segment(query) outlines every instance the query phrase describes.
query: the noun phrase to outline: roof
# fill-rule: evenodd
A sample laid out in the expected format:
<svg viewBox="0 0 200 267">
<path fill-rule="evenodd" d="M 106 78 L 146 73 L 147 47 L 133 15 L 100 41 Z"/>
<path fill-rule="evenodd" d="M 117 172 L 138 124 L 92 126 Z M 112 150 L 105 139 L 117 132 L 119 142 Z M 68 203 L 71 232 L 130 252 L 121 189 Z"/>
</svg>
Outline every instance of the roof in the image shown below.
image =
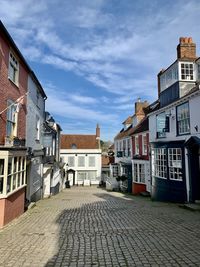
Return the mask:
<svg viewBox="0 0 200 267">
<path fill-rule="evenodd" d="M 147 115 L 145 118 L 144 116 L 144 120 L 143 118 L 134 128 L 132 128 L 129 134 L 130 135 L 131 135 L 144 132 L 149 130 L 149 121 Z"/>
<path fill-rule="evenodd" d="M 22 54 L 15 43 L 11 36 L 3 24 L 1 20 L 0 21 L 0 33 L 1 31 L 6 38 L 7 40 L 11 45 L 13 49 L 14 48 L 15 51 L 18 55 L 29 72 L 29 73 L 32 78 L 36 83 L 37 84 L 42 95 L 46 100 L 47 97 L 42 87 L 42 86 L 37 78 L 35 74 L 32 70 Z"/>
<path fill-rule="evenodd" d="M 77 149 L 98 149 L 98 143 L 96 139 L 96 135 L 77 135 L 71 134 L 73 135 L 67 134 L 62 134 L 61 137 L 61 149 L 72 149 L 72 145 L 75 145 Z"/>
<path fill-rule="evenodd" d="M 117 139 L 121 139 L 125 137 L 128 137 L 130 134 L 131 129 L 132 131 L 132 125 L 131 125 L 125 130 L 123 129 L 116 135 L 114 139 L 116 140 Z"/>
<path fill-rule="evenodd" d="M 131 124 L 132 122 L 132 116 L 130 116 L 122 123 L 125 124 Z"/>
</svg>

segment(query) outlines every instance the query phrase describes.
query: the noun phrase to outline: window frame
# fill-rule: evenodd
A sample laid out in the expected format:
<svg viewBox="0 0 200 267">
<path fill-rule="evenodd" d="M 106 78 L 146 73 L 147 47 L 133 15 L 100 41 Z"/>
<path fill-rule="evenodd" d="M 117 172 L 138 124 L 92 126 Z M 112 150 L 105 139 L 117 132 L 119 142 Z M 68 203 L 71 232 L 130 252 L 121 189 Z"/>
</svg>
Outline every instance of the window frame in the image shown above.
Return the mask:
<svg viewBox="0 0 200 267">
<path fill-rule="evenodd" d="M 96 165 L 96 157 L 94 156 L 88 156 L 88 166 L 91 167 L 95 167 Z M 93 160 L 93 162 L 90 161 Z M 91 164 L 92 163 L 94 164 Z"/>
<path fill-rule="evenodd" d="M 146 176 L 146 167 L 145 163 L 139 162 L 133 162 L 133 182 L 142 184 L 146 184 L 145 178 Z"/>
<path fill-rule="evenodd" d="M 11 195 L 22 188 L 26 186 L 26 155 L 18 155 L 20 154 L 13 155 L 9 155 L 7 152 L 7 155 L 3 156 L 0 157 L 0 160 L 4 159 L 4 170 L 3 175 L 0 175 L 1 178 L 3 178 L 3 187 L 1 192 L 0 193 L 0 198 L 4 198 L 9 196 Z M 9 166 L 9 161 L 11 165 Z M 14 167 L 14 163 L 16 164 Z"/>
<path fill-rule="evenodd" d="M 139 155 L 139 151 L 140 153 L 139 148 L 139 137 L 137 134 L 135 137 L 135 155 Z M 137 140 L 137 141 L 136 142 L 136 140 Z"/>
<path fill-rule="evenodd" d="M 6 125 L 6 136 L 12 138 L 17 136 L 17 126 L 18 116 L 18 112 L 16 110 L 16 106 L 13 100 L 7 100 L 7 108 Z"/>
<path fill-rule="evenodd" d="M 85 156 L 78 156 L 78 167 L 85 167 Z M 82 163 L 80 161 L 82 157 L 83 161 L 83 164 L 79 164 Z"/>
<path fill-rule="evenodd" d="M 147 134 L 143 134 L 142 137 L 142 153 L 143 155 L 147 155 L 148 149 L 147 138 Z M 144 139 L 146 139 L 146 143 L 145 145 Z"/>
<path fill-rule="evenodd" d="M 189 102 L 187 102 L 189 101 L 185 102 L 177 106 L 176 107 L 176 128 L 177 136 L 187 135 L 190 134 L 190 111 Z M 188 117 L 185 118 L 181 120 L 177 119 L 179 118 L 178 109 L 185 105 L 187 104 L 188 108 L 187 114 L 188 112 Z M 180 122 L 186 121 L 184 120 L 188 120 L 189 130 L 184 132 L 180 132 L 179 128 Z M 184 125 L 187 126 L 187 125 L 188 124 Z"/>
<path fill-rule="evenodd" d="M 8 76 L 9 80 L 12 81 L 18 88 L 19 82 L 19 61 L 15 55 L 12 51 L 10 51 L 9 55 L 9 59 Z"/>
</svg>

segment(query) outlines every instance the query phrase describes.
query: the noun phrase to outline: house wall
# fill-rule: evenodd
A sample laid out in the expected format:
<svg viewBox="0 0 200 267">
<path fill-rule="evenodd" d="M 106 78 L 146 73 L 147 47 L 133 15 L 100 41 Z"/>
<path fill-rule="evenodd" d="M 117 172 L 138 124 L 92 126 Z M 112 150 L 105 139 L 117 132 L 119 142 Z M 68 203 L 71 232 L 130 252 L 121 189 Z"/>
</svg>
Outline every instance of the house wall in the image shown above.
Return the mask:
<svg viewBox="0 0 200 267">
<path fill-rule="evenodd" d="M 159 110 L 153 114 L 149 116 L 150 133 L 150 137 L 151 147 L 162 147 L 167 149 L 173 147 L 182 148 L 182 181 L 174 181 L 169 179 L 165 179 L 159 178 L 152 176 L 152 196 L 154 199 L 181 202 L 186 201 L 190 201 L 191 187 L 190 189 L 191 184 L 189 171 L 190 167 L 188 155 L 188 150 L 184 147 L 184 143 L 192 136 L 196 136 L 200 138 L 200 120 L 199 113 L 196 111 L 199 109 L 200 97 L 200 92 L 198 91 L 194 94 L 189 96 L 174 103 L 163 109 Z M 189 101 L 190 121 L 190 133 L 188 134 L 178 136 L 177 133 L 176 106 Z M 164 111 L 170 115 L 170 128 L 169 132 L 166 132 L 166 138 L 157 138 L 156 133 L 156 115 Z"/>
<path fill-rule="evenodd" d="M 23 214 L 24 210 L 25 189 L 26 188 L 22 188 L 7 198 L 5 199 L 0 199 L 0 228 L 2 227 L 16 218 L 22 214 Z"/>
<path fill-rule="evenodd" d="M 9 54 L 10 50 L 10 45 L 4 38 L 2 34 L 0 34 L 0 88 L 1 96 L 0 107 L 0 111 L 1 111 L 7 107 L 7 100 L 9 99 L 14 101 L 18 98 L 25 94 L 27 92 L 28 76 L 28 72 L 26 68 L 22 63 L 18 57 L 19 67 L 19 86 L 15 85 L 12 81 L 8 79 Z M 25 132 L 26 122 L 25 118 L 26 114 L 26 98 L 25 96 L 24 102 L 18 114 L 18 125 L 20 125 L 17 130 L 17 136 L 20 138 L 24 139 L 25 137 Z M 0 116 L 0 123 L 1 127 L 0 136 L 0 145 L 4 145 L 4 141 L 6 134 L 6 120 L 7 112 L 3 112 Z"/>
<path fill-rule="evenodd" d="M 131 163 L 132 153 L 132 144 L 131 137 L 115 140 L 114 144 L 115 158 L 115 163 L 118 163 L 122 161 L 122 162 L 127 163 Z M 123 149 L 123 143 L 124 139 L 126 142 L 126 146 L 125 155 L 122 155 L 122 157 L 118 157 L 117 154 L 118 151 L 125 151 Z M 128 139 L 130 143 L 130 156 L 128 156 Z M 121 146 L 121 150 L 120 149 Z"/>
<path fill-rule="evenodd" d="M 149 133 L 147 132 L 142 133 L 136 134 L 132 136 L 132 152 L 133 156 L 136 155 L 135 139 L 135 136 L 138 136 L 139 140 L 139 157 L 145 160 L 149 160 Z M 145 154 L 143 154 L 143 135 L 146 135 L 147 141 L 147 153 Z"/>
<path fill-rule="evenodd" d="M 77 184 L 77 172 L 80 171 L 86 172 L 87 171 L 96 171 L 96 180 L 91 181 L 92 184 L 98 184 L 101 179 L 101 150 L 99 149 L 61 149 L 60 151 L 60 155 L 62 159 L 63 157 L 63 162 L 67 164 L 68 162 L 68 158 L 69 156 L 73 156 L 75 160 L 75 162 L 74 166 L 69 166 L 68 169 L 72 169 L 75 170 L 75 184 Z M 83 167 L 79 167 L 78 164 L 78 156 L 84 156 L 85 158 L 85 166 Z M 94 156 L 95 158 L 95 166 L 93 167 L 89 167 L 89 158 L 90 156 Z"/>
<path fill-rule="evenodd" d="M 161 142 L 172 141 L 176 141 L 187 140 L 191 135 L 195 135 L 199 137 L 200 137 L 200 117 L 198 112 L 197 111 L 199 108 L 200 98 L 200 94 L 199 94 L 194 97 L 187 98 L 184 100 L 178 102 L 178 105 L 177 103 L 173 103 L 173 105 L 171 105 L 161 110 L 160 110 L 153 114 L 149 116 L 150 134 L 149 136 L 150 142 L 154 142 L 158 141 Z M 179 104 L 187 102 L 188 100 L 189 101 L 190 117 L 190 134 L 183 135 L 179 136 L 177 136 L 177 129 L 176 112 L 176 108 Z M 157 132 L 156 134 L 157 129 L 156 124 L 156 116 L 164 111 L 167 113 L 171 114 L 170 119 L 170 131 L 166 133 L 166 137 L 164 138 L 157 138 Z M 196 125 L 198 126 L 198 131 L 194 130 Z"/>
<path fill-rule="evenodd" d="M 28 91 L 27 102 L 26 131 L 26 146 L 31 148 L 32 153 L 32 157 L 29 163 L 28 169 L 27 182 L 27 192 L 26 197 L 30 202 L 39 200 L 42 196 L 43 174 L 42 153 L 43 155 L 43 127 L 45 112 L 45 101 L 32 77 L 29 74 L 28 79 Z M 40 136 L 39 140 L 36 140 L 36 129 L 37 117 L 40 121 Z M 37 100 L 37 98 L 37 91 L 39 96 Z M 34 151 L 38 151 L 35 154 Z"/>
<path fill-rule="evenodd" d="M 44 115 L 45 109 L 45 101 L 40 92 L 39 95 L 39 99 L 37 103 L 37 91 L 40 91 L 39 90 L 34 82 L 30 76 L 28 78 L 28 86 L 27 107 L 27 114 L 26 119 L 27 123 L 26 132 L 26 138 L 27 136 L 26 145 L 27 147 L 31 147 L 34 150 L 39 150 L 43 148 L 42 144 L 43 138 L 43 127 L 44 119 L 45 113 Z M 40 121 L 40 139 L 38 142 L 36 139 L 36 117 L 37 115 Z"/>
</svg>

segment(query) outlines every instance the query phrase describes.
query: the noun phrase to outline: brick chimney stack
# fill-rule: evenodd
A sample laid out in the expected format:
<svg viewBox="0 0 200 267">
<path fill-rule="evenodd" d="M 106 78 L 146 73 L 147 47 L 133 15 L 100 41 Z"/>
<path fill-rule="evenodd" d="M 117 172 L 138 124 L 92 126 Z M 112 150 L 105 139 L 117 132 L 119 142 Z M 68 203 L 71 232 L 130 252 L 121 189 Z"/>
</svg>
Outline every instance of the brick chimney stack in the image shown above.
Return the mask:
<svg viewBox="0 0 200 267">
<path fill-rule="evenodd" d="M 180 37 L 179 40 L 179 45 L 177 47 L 177 58 L 180 59 L 186 58 L 191 59 L 196 59 L 196 45 L 193 41 L 191 37 Z"/>
<path fill-rule="evenodd" d="M 96 138 L 98 146 L 98 149 L 100 149 L 100 129 L 99 124 L 97 124 L 96 129 Z"/>
<path fill-rule="evenodd" d="M 145 112 L 144 110 L 148 105 L 149 107 L 149 103 L 147 101 L 141 102 L 141 100 L 139 97 L 137 102 L 135 102 L 135 114 L 138 119 L 138 121 L 142 120 L 145 116 Z"/>
</svg>

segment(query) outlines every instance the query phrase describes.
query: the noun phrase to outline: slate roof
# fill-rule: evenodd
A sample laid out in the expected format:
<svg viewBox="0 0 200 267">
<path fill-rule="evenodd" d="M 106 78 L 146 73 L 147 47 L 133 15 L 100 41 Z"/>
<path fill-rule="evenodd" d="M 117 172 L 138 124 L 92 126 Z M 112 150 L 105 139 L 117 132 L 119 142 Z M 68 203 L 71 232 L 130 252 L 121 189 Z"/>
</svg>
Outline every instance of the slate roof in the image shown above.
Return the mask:
<svg viewBox="0 0 200 267">
<path fill-rule="evenodd" d="M 149 130 L 149 120 L 147 116 L 145 117 L 143 117 L 145 118 L 141 120 L 135 127 L 131 129 L 129 135 L 131 135 L 144 132 Z"/>
<path fill-rule="evenodd" d="M 130 135 L 130 132 L 132 128 L 132 125 L 130 125 L 126 130 L 122 129 L 115 137 L 114 139 L 116 140 L 117 139 L 121 139 Z"/>
<path fill-rule="evenodd" d="M 98 149 L 98 143 L 96 139 L 96 135 L 77 135 L 71 134 L 73 135 L 67 134 L 62 134 L 61 137 L 61 149 L 72 149 L 72 145 L 76 145 L 77 149 Z"/>
</svg>

